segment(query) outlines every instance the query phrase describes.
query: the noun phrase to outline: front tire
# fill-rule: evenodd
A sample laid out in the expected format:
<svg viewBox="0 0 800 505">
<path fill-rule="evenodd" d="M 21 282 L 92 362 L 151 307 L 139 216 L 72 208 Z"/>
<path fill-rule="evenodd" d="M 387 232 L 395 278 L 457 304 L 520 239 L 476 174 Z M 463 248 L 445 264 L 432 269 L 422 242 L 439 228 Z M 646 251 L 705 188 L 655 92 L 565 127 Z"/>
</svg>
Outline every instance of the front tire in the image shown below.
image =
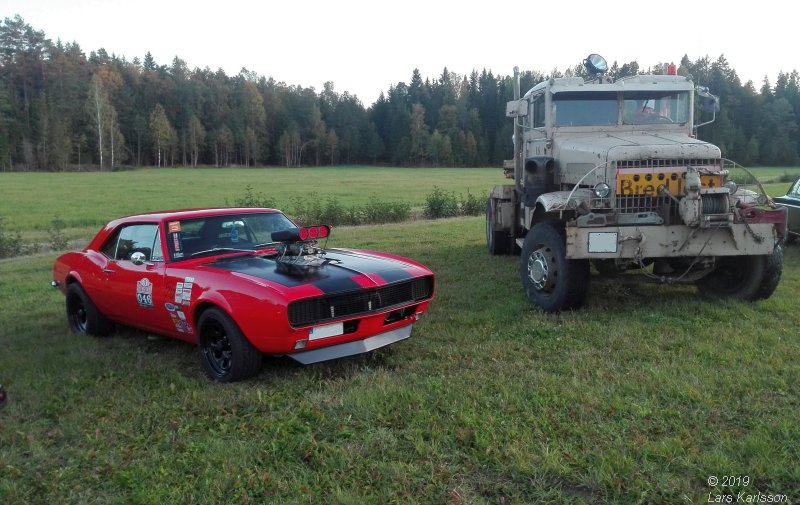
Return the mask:
<svg viewBox="0 0 800 505">
<path fill-rule="evenodd" d="M 580 307 L 584 302 L 588 286 L 589 274 L 589 262 L 585 260 L 571 260 L 566 257 L 565 235 L 562 226 L 555 222 L 543 222 L 534 226 L 527 234 L 523 245 L 520 266 L 520 274 L 525 292 L 530 302 L 550 313 Z"/>
<path fill-rule="evenodd" d="M 215 382 L 232 382 L 250 378 L 259 372 L 262 362 L 262 354 L 247 339 L 229 315 L 217 308 L 210 308 L 203 312 L 198 321 L 198 344 L 203 371 Z"/>
<path fill-rule="evenodd" d="M 113 324 L 99 310 L 88 296 L 80 284 L 75 282 L 68 285 L 66 295 L 66 314 L 69 327 L 72 332 L 98 336 L 104 336 L 110 334 L 113 329 Z"/>
<path fill-rule="evenodd" d="M 719 259 L 717 268 L 711 273 L 700 279 L 696 283 L 701 294 L 709 298 L 729 298 L 746 301 L 753 301 L 769 298 L 777 287 L 782 273 L 783 255 L 781 246 L 777 245 L 771 255 L 741 256 L 724 257 Z"/>
</svg>

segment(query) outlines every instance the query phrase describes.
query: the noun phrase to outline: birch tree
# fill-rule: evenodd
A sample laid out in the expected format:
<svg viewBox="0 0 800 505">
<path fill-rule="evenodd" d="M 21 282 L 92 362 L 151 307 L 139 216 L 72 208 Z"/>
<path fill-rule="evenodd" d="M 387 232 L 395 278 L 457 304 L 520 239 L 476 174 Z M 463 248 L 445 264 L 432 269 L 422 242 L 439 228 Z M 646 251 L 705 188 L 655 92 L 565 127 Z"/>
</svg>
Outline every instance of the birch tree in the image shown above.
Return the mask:
<svg viewBox="0 0 800 505">
<path fill-rule="evenodd" d="M 153 139 L 157 162 L 157 166 L 166 166 L 166 156 L 171 145 L 173 127 L 170 124 L 163 107 L 158 103 L 150 115 L 150 128 Z"/>
<path fill-rule="evenodd" d="M 107 93 L 99 76 L 96 74 L 92 76 L 91 86 L 87 104 L 87 109 L 92 119 L 94 126 L 94 130 L 97 137 L 97 143 L 99 158 L 100 169 L 102 170 L 104 165 L 104 133 L 107 126 L 109 102 Z"/>
</svg>

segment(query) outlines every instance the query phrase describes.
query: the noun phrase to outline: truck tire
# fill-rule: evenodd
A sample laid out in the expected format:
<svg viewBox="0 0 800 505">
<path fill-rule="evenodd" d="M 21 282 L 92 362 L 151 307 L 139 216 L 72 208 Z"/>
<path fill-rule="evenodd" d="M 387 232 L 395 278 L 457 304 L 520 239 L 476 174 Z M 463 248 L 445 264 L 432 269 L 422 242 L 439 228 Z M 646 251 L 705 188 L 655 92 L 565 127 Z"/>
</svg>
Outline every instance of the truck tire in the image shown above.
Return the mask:
<svg viewBox="0 0 800 505">
<path fill-rule="evenodd" d="M 709 298 L 729 298 L 747 301 L 753 301 L 769 298 L 777 287 L 782 273 L 783 257 L 782 248 L 778 244 L 771 255 L 743 256 L 726 257 L 719 259 L 717 268 L 710 274 L 700 279 L 696 283 L 701 294 Z"/>
<path fill-rule="evenodd" d="M 495 214 L 494 209 L 494 199 L 488 198 L 486 206 L 486 238 L 488 251 L 492 255 L 503 255 L 509 253 L 509 237 L 507 232 L 501 230 L 499 231 L 495 230 L 495 223 L 494 218 Z"/>
<path fill-rule="evenodd" d="M 556 222 L 550 221 L 537 224 L 526 235 L 523 245 L 520 266 L 520 275 L 525 292 L 530 302 L 538 306 L 547 312 L 556 312 L 580 307 L 585 299 L 589 277 L 589 262 L 585 260 L 571 260 L 566 257 L 565 234 L 562 225 Z"/>
<path fill-rule="evenodd" d="M 779 243 L 775 248 L 772 255 L 766 257 L 766 269 L 763 280 L 755 299 L 766 299 L 770 297 L 777 287 L 779 283 L 782 274 L 783 258 L 782 246 Z"/>
</svg>

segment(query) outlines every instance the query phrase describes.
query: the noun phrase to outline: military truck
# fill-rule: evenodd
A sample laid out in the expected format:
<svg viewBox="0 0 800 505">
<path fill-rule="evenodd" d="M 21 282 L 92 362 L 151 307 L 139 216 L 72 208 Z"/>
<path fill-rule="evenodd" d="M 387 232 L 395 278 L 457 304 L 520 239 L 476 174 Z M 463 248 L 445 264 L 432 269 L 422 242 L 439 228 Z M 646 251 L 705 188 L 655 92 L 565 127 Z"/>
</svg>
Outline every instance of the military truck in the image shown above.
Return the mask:
<svg viewBox="0 0 800 505">
<path fill-rule="evenodd" d="M 486 239 L 490 254 L 505 254 L 521 251 L 520 276 L 529 301 L 549 312 L 581 307 L 590 281 L 590 264 L 604 278 L 627 282 L 695 283 L 703 296 L 752 300 L 768 298 L 777 287 L 783 269 L 781 244 L 786 231 L 786 210 L 775 206 L 751 172 L 723 157 L 720 148 L 697 138 L 697 128 L 716 120 L 720 101 L 705 88 L 694 85 L 691 77 L 678 75 L 673 64 L 659 75 L 637 75 L 613 80 L 606 76 L 607 63 L 596 53 L 583 60 L 589 77 L 551 78 L 535 86 L 521 97 L 519 69 L 514 68 L 514 100 L 507 103 L 506 115 L 514 120 L 514 159 L 505 161 L 504 170 L 514 184 L 494 186 L 486 205 Z"/>
</svg>

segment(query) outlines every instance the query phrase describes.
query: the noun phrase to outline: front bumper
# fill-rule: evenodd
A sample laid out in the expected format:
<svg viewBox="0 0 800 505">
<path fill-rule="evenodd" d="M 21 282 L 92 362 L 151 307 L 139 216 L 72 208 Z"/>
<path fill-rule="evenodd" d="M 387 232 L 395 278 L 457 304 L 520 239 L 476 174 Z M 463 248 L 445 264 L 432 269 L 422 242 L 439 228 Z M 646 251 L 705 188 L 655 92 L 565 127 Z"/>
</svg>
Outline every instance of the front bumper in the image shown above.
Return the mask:
<svg viewBox="0 0 800 505">
<path fill-rule="evenodd" d="M 566 232 L 567 257 L 573 259 L 585 259 L 622 258 L 626 259 L 675 257 L 765 255 L 772 254 L 778 236 L 773 223 L 734 223 L 728 226 L 701 228 L 682 225 L 627 226 L 589 227 L 584 228 L 567 227 Z"/>
<path fill-rule="evenodd" d="M 309 364 L 341 358 L 365 353 L 397 342 L 409 338 L 411 335 L 413 325 L 410 324 L 360 340 L 352 341 L 311 350 L 288 354 L 290 357 L 303 364 Z"/>
</svg>

